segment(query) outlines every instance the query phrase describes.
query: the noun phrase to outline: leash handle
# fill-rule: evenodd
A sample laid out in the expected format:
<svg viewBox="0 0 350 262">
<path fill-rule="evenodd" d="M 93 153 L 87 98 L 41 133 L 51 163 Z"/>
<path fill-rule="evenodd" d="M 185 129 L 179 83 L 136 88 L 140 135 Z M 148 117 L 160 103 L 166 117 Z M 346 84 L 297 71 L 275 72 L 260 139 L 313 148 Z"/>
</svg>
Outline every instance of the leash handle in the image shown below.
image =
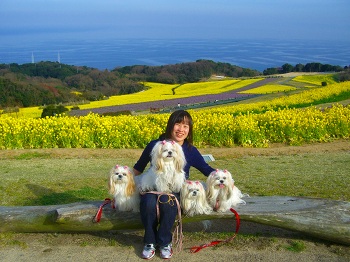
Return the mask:
<svg viewBox="0 0 350 262">
<path fill-rule="evenodd" d="M 236 228 L 235 232 L 233 236 L 225 240 L 218 240 L 210 242 L 210 243 L 192 247 L 190 250 L 191 253 L 196 253 L 203 249 L 204 248 L 213 246 L 218 245 L 218 244 L 223 242 L 225 243 L 229 242 L 235 238 L 239 230 L 240 224 L 240 218 L 238 212 L 232 208 L 230 208 L 230 210 L 233 214 L 234 213 L 236 220 Z"/>
</svg>

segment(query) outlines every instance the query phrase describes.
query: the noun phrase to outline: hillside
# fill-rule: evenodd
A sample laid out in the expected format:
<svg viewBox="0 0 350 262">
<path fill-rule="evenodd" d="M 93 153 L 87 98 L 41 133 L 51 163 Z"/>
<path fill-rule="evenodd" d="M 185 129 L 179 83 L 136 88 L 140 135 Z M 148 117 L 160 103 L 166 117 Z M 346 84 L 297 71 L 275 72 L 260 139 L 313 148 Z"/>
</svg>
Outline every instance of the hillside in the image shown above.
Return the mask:
<svg viewBox="0 0 350 262">
<path fill-rule="evenodd" d="M 112 71 L 102 71 L 84 66 L 74 66 L 62 64 L 55 62 L 41 62 L 33 64 L 31 63 L 21 65 L 15 64 L 0 64 L 0 108 L 7 112 L 17 112 L 18 108 L 56 104 L 75 105 L 104 100 L 112 96 L 135 93 L 147 89 L 144 82 L 152 82 L 172 84 L 177 84 L 192 83 L 202 81 L 206 81 L 212 76 L 235 78 L 260 76 L 262 74 L 257 71 L 232 65 L 227 63 L 215 62 L 208 60 L 198 60 L 193 62 L 170 65 L 158 66 L 147 66 L 141 65 L 129 66 L 117 68 Z M 305 65 L 298 64 L 294 67 L 286 64 L 281 67 L 276 69 L 278 73 L 287 73 L 291 71 L 309 70 L 314 70 L 318 72 L 331 69 L 338 71 L 343 69 L 338 66 L 324 65 L 318 63 L 309 63 Z M 340 73 L 336 76 L 339 81 L 349 80 L 349 73 Z"/>
<path fill-rule="evenodd" d="M 179 83 L 196 82 L 208 78 L 214 74 L 223 75 L 233 77 L 255 76 L 261 74 L 257 71 L 238 67 L 223 63 L 217 63 L 205 60 L 199 60 L 195 62 L 174 65 L 160 66 L 136 66 L 119 68 L 112 71 L 102 71 L 92 68 L 67 65 L 54 62 L 41 62 L 33 64 L 32 63 L 20 65 L 16 64 L 0 64 L 0 108 L 38 106 L 63 103 L 68 104 L 81 103 L 85 101 L 96 101 L 105 99 L 110 96 L 134 93 L 145 89 L 141 83 L 147 81 L 166 83 Z"/>
</svg>

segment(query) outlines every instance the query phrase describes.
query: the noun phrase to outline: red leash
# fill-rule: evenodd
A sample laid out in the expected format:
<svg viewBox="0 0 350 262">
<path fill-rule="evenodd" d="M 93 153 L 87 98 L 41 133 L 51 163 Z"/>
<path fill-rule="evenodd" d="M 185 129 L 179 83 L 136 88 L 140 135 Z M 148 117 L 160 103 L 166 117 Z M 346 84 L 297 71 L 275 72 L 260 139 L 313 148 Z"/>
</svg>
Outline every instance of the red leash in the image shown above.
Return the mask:
<svg viewBox="0 0 350 262">
<path fill-rule="evenodd" d="M 105 198 L 104 202 L 101 204 L 94 218 L 93 217 L 93 222 L 96 223 L 100 222 L 100 221 L 102 214 L 103 207 L 110 203 L 113 209 L 114 207 L 115 209 L 114 201 L 109 198 Z"/>
<path fill-rule="evenodd" d="M 202 249 L 208 247 L 214 246 L 219 244 L 220 243 L 225 243 L 229 242 L 235 238 L 239 230 L 240 224 L 240 219 L 239 215 L 236 210 L 235 210 L 232 208 L 230 208 L 230 211 L 235 214 L 236 220 L 236 227 L 235 234 L 231 237 L 225 240 L 219 240 L 213 241 L 207 244 L 204 244 L 200 246 L 195 246 L 190 249 L 190 252 L 193 253 L 199 252 Z"/>
</svg>

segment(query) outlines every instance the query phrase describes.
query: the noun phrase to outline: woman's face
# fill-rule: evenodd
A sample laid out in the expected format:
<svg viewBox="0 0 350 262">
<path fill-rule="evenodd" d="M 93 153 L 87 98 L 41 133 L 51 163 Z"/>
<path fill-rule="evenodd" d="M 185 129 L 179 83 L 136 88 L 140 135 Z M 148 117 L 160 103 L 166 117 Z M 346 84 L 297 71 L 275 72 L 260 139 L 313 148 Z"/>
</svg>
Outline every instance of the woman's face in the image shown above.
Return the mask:
<svg viewBox="0 0 350 262">
<path fill-rule="evenodd" d="M 172 135 L 172 139 L 176 142 L 181 145 L 185 142 L 184 141 L 187 137 L 189 133 L 190 127 L 188 123 L 184 121 L 180 122 L 182 123 L 176 123 L 173 128 L 171 135 Z"/>
</svg>

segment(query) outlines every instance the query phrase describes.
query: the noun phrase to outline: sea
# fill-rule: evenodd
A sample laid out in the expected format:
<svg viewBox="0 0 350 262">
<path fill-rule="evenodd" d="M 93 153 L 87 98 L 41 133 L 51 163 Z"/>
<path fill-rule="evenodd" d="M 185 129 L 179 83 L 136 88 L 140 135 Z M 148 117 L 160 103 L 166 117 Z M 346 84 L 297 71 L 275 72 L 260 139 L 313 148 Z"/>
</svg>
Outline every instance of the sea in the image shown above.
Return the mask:
<svg viewBox="0 0 350 262">
<path fill-rule="evenodd" d="M 251 39 L 245 40 L 239 39 L 112 39 L 50 39 L 38 39 L 33 40 L 0 41 L 0 64 L 6 64 L 15 63 L 19 64 L 32 63 L 43 61 L 49 61 L 78 66 L 86 66 L 104 70 L 112 70 L 118 67 L 138 65 L 156 66 L 192 62 L 203 59 L 226 63 L 246 68 L 254 69 L 262 72 L 269 67 L 279 67 L 286 63 L 293 65 L 317 62 L 324 64 L 338 65 L 343 67 L 350 65 L 350 41 L 341 41 L 331 40 L 327 41 L 305 40 L 277 40 Z"/>
</svg>

